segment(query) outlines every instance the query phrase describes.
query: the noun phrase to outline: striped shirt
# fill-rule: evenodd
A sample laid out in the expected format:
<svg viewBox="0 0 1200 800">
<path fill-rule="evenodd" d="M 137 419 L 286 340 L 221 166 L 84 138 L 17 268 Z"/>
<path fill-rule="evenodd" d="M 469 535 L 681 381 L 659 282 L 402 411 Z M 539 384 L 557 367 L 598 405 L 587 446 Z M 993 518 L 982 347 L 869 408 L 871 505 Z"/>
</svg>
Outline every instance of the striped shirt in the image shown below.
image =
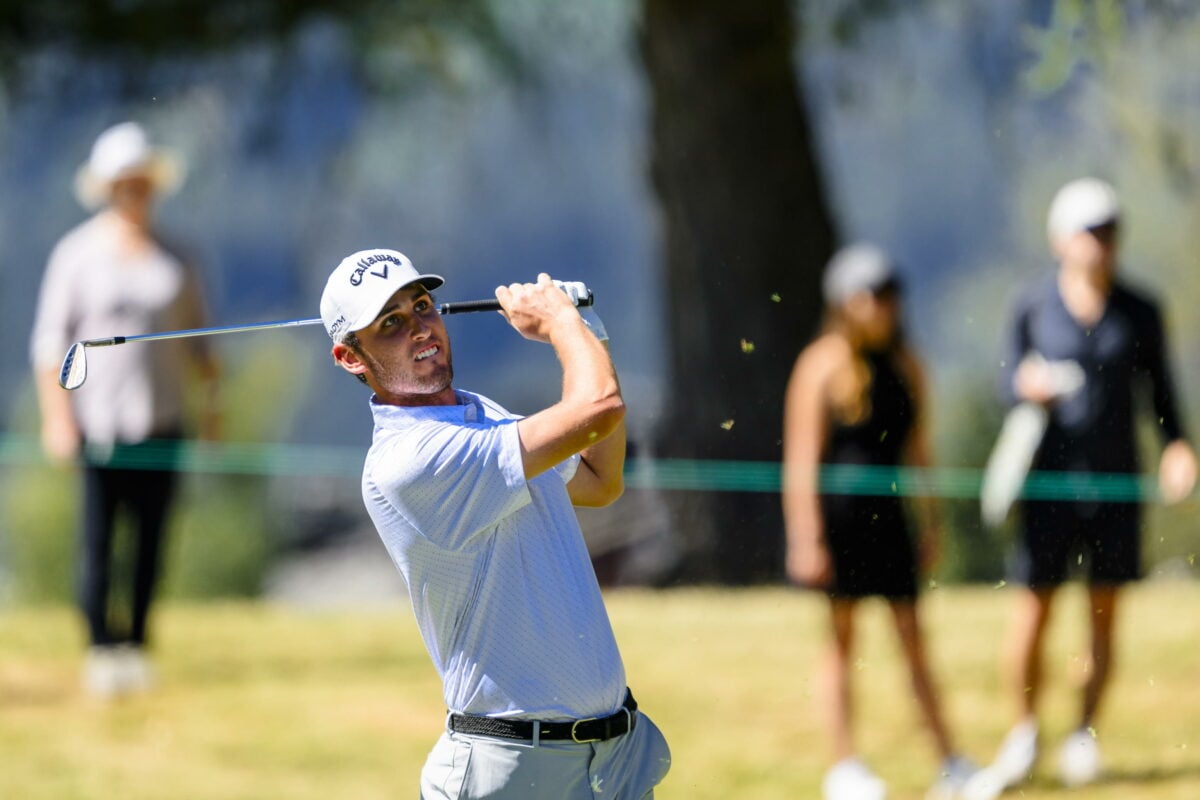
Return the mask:
<svg viewBox="0 0 1200 800">
<path fill-rule="evenodd" d="M 456 406 L 399 407 L 371 402 L 375 423 L 373 443 L 365 462 L 362 487 L 366 506 L 391 557 L 407 583 L 415 617 L 429 655 L 443 681 L 446 707 L 453 712 L 543 720 L 575 719 L 612 714 L 620 708 L 626 692 L 625 673 L 602 597 L 565 485 L 578 469 L 578 455 L 529 481 L 525 480 L 515 416 L 485 397 L 458 390 Z"/>
</svg>

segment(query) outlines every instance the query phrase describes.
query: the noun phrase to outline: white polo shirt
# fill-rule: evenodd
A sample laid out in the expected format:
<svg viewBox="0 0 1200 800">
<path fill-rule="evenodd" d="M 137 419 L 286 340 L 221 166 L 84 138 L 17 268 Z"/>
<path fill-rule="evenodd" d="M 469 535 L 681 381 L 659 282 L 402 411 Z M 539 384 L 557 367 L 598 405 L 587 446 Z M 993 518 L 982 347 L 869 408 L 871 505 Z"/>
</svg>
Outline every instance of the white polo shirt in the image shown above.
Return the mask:
<svg viewBox="0 0 1200 800">
<path fill-rule="evenodd" d="M 456 390 L 458 406 L 398 407 L 371 402 L 375 423 L 373 443 L 365 462 L 362 487 L 366 506 L 394 562 L 406 580 L 416 619 L 427 649 L 443 681 L 445 704 L 453 712 L 543 720 L 577 719 L 612 714 L 620 708 L 626 692 L 624 668 L 566 486 L 579 464 L 578 455 L 529 481 L 525 481 L 515 416 L 481 395 Z"/>
</svg>

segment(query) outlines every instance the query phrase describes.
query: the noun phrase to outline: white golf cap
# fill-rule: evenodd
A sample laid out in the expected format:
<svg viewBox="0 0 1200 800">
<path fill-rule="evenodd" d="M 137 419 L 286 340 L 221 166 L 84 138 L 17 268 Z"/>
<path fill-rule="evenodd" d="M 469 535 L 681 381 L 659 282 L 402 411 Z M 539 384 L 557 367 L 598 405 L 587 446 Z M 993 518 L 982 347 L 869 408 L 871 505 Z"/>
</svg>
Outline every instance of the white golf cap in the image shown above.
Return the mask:
<svg viewBox="0 0 1200 800">
<path fill-rule="evenodd" d="M 1068 183 L 1058 190 L 1051 204 L 1047 221 L 1047 230 L 1051 239 L 1070 235 L 1117 221 L 1120 215 L 1120 207 L 1116 191 L 1110 184 L 1102 180 L 1091 177 L 1078 179 Z"/>
<path fill-rule="evenodd" d="M 900 281 L 893 262 L 883 250 L 871 244 L 859 243 L 847 246 L 835 253 L 827 265 L 823 281 L 823 296 L 829 305 L 840 305 L 857 293 L 863 291 L 875 291 L 888 286 L 899 287 Z"/>
<path fill-rule="evenodd" d="M 346 332 L 362 330 L 373 322 L 388 300 L 397 291 L 417 282 L 430 292 L 444 283 L 442 276 L 419 273 L 406 256 L 395 250 L 375 248 L 356 252 L 343 259 L 330 275 L 320 301 L 321 318 L 328 334 L 334 341 L 338 341 Z"/>
<path fill-rule="evenodd" d="M 77 171 L 75 179 L 75 191 L 77 199 L 86 208 L 94 210 L 108 201 L 113 183 L 123 178 L 144 176 L 150 179 L 159 193 L 174 192 L 182 183 L 184 172 L 182 160 L 174 153 L 152 145 L 146 131 L 137 122 L 123 122 L 102 132 L 93 145 L 89 158 Z"/>
</svg>

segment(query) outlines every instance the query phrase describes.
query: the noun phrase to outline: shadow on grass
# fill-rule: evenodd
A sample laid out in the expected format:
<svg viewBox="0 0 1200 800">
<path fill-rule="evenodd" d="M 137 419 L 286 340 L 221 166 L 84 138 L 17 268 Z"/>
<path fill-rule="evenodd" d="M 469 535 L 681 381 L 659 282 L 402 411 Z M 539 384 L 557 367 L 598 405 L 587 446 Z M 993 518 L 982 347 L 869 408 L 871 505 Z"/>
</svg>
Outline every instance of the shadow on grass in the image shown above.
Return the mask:
<svg viewBox="0 0 1200 800">
<path fill-rule="evenodd" d="M 1183 779 L 1200 779 L 1200 762 L 1187 764 L 1182 764 L 1169 767 L 1155 766 L 1107 771 L 1104 777 L 1104 784 L 1109 785 L 1131 784 L 1131 786 L 1161 783 L 1168 783 Z"/>
<path fill-rule="evenodd" d="M 1117 769 L 1106 769 L 1101 779 L 1090 786 L 1095 789 L 1115 790 L 1124 788 L 1128 790 L 1127 797 L 1138 797 L 1137 790 L 1160 784 L 1170 784 L 1181 781 L 1200 780 L 1200 762 L 1170 766 L 1151 766 Z M 1055 775 L 1035 775 L 1032 780 L 1009 792 L 1011 796 L 1020 797 L 1020 789 L 1036 791 L 1037 796 L 1048 795 L 1079 798 L 1088 787 L 1074 788 L 1065 786 Z"/>
</svg>

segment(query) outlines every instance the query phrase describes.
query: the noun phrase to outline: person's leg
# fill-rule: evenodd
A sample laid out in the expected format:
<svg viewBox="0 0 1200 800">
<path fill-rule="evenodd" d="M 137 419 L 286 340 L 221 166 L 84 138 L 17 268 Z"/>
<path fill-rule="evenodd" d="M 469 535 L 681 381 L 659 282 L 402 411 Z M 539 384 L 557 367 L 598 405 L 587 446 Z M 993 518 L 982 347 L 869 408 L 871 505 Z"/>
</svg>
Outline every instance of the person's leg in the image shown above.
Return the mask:
<svg viewBox="0 0 1200 800">
<path fill-rule="evenodd" d="M 832 639 L 823 661 L 820 679 L 823 690 L 819 694 L 828 702 L 825 711 L 832 736 L 833 753 L 835 762 L 852 757 L 855 751 L 853 740 L 852 725 L 851 666 L 853 654 L 855 600 L 834 598 L 830 602 L 830 614 Z"/>
<path fill-rule="evenodd" d="M 1019 719 L 1028 720 L 1035 718 L 1042 685 L 1042 661 L 1045 633 L 1049 623 L 1055 591 L 1053 587 L 1021 589 L 1017 601 L 1017 606 L 1009 632 L 1008 647 L 1008 671 L 1010 683 L 1016 702 Z"/>
<path fill-rule="evenodd" d="M 176 472 L 169 470 L 141 471 L 132 486 L 131 498 L 136 524 L 136 542 L 130 642 L 139 648 L 145 644 L 148 617 L 159 575 L 161 545 L 165 526 L 176 483 Z"/>
<path fill-rule="evenodd" d="M 109 624 L 109 603 L 111 552 L 118 501 L 112 482 L 112 471 L 104 468 L 88 465 L 82 471 L 83 497 L 81 516 L 77 595 L 80 608 L 87 626 L 91 645 L 101 647 L 112 645 L 114 637 Z"/>
<path fill-rule="evenodd" d="M 1094 725 L 1112 669 L 1113 637 L 1118 591 L 1118 584 L 1093 584 L 1089 590 L 1089 602 L 1091 637 L 1091 652 L 1083 690 L 1081 715 L 1079 727 L 1065 738 L 1060 752 L 1059 776 L 1067 786 L 1081 786 L 1094 782 L 1101 774 L 1101 756 Z"/>
<path fill-rule="evenodd" d="M 589 778 L 589 765 L 593 760 L 593 749 L 590 745 L 567 742 L 544 742 L 535 747 L 528 743 L 512 742 L 486 737 L 443 734 L 427 758 L 420 777 L 421 800 L 578 800 L 590 800 L 605 796 L 603 783 L 595 790 Z M 614 800 L 626 800 L 626 795 L 613 793 Z"/>
<path fill-rule="evenodd" d="M 1141 574 L 1141 508 L 1135 503 L 1113 503 L 1103 508 L 1089 527 L 1086 542 L 1089 552 L 1089 624 L 1091 636 L 1091 652 L 1084 685 L 1080 729 L 1087 729 L 1093 726 L 1104 696 L 1112 669 L 1114 635 L 1120 587 L 1127 583 L 1138 580 Z"/>
<path fill-rule="evenodd" d="M 992 763 L 968 779 L 961 795 L 968 800 L 994 800 L 1008 787 L 1017 785 L 1029 777 L 1038 757 L 1038 729 L 1036 714 L 1041 686 L 1043 645 L 1055 592 L 1054 588 L 1022 588 L 1017 598 L 1017 606 L 1010 625 L 1006 650 L 1008 677 L 1017 702 L 1018 720 L 1006 735 Z"/>
<path fill-rule="evenodd" d="M 939 755 L 943 760 L 950 758 L 955 752 L 948 733 L 929 668 L 915 601 L 910 599 L 893 599 L 889 603 L 904 656 L 907 663 L 915 696 L 921 712 L 932 735 Z"/>
<path fill-rule="evenodd" d="M 852 731 L 853 715 L 851 668 L 853 653 L 855 599 L 831 598 L 830 608 L 833 637 L 824 659 L 818 695 L 825 699 L 834 753 L 834 763 L 826 773 L 822 783 L 822 792 L 826 800 L 881 800 L 887 794 L 884 782 L 856 757 Z"/>
<path fill-rule="evenodd" d="M 1080 727 L 1086 729 L 1093 725 L 1109 682 L 1113 661 L 1113 642 L 1119 590 L 1118 585 L 1100 585 L 1089 588 L 1090 610 L 1091 644 L 1090 662 L 1083 690 L 1083 701 Z"/>
</svg>

